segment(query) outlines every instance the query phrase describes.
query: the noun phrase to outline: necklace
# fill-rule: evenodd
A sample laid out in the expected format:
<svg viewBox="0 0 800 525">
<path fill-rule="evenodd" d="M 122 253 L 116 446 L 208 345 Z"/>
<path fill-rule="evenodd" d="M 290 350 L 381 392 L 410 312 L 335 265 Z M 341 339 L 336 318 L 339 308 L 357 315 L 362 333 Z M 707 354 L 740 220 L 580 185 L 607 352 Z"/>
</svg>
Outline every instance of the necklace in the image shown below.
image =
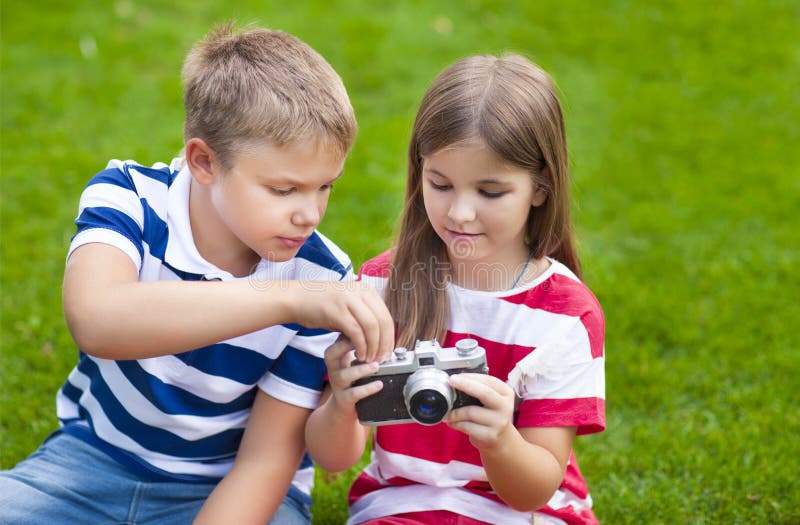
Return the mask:
<svg viewBox="0 0 800 525">
<path fill-rule="evenodd" d="M 529 249 L 528 257 L 522 269 L 519 274 L 516 278 L 513 284 L 509 289 L 510 290 L 515 288 L 524 274 L 531 260 L 532 256 L 533 253 L 531 249 Z"/>
</svg>

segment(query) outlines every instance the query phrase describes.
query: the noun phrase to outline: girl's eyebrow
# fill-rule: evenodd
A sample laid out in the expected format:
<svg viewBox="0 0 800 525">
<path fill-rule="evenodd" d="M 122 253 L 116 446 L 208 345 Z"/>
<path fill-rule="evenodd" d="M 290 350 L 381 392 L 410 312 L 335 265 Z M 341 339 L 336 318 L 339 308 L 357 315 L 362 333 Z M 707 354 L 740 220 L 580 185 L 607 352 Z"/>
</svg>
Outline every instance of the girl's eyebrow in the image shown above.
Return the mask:
<svg viewBox="0 0 800 525">
<path fill-rule="evenodd" d="M 426 167 L 424 167 L 423 170 L 444 178 L 448 177 L 438 170 L 434 168 Z"/>
<path fill-rule="evenodd" d="M 506 185 L 509 183 L 508 182 L 493 178 L 488 178 L 486 179 L 482 179 L 477 182 L 480 184 L 501 185 Z"/>
<path fill-rule="evenodd" d="M 494 178 L 485 178 L 477 181 L 478 184 L 497 185 L 501 186 L 508 185 L 508 181 L 504 181 Z M 448 177 L 438 170 L 433 168 L 424 168 L 424 170 L 440 177 L 447 179 Z"/>
</svg>

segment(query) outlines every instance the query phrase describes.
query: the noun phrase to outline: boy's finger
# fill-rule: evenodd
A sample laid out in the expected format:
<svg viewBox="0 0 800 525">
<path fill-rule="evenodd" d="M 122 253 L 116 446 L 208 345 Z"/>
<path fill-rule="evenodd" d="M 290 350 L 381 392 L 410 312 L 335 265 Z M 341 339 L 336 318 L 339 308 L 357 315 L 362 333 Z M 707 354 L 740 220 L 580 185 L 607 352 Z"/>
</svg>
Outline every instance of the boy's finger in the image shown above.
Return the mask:
<svg viewBox="0 0 800 525">
<path fill-rule="evenodd" d="M 379 338 L 376 357 L 378 361 L 383 361 L 389 358 L 394 348 L 395 340 L 394 327 L 394 322 L 385 304 L 378 294 L 376 292 L 369 294 L 368 300 L 374 311 L 379 325 L 378 332 Z"/>
<path fill-rule="evenodd" d="M 359 300 L 351 303 L 350 308 L 350 312 L 359 324 L 363 336 L 365 341 L 365 349 L 363 358 L 358 358 L 366 361 L 370 361 L 374 360 L 376 355 L 380 338 L 379 335 L 379 323 L 372 310 L 366 303 Z"/>
<path fill-rule="evenodd" d="M 351 341 L 351 345 L 355 352 L 356 358 L 363 361 L 366 354 L 366 340 L 361 326 L 356 318 L 350 316 L 348 320 L 344 322 L 340 331 Z"/>
</svg>

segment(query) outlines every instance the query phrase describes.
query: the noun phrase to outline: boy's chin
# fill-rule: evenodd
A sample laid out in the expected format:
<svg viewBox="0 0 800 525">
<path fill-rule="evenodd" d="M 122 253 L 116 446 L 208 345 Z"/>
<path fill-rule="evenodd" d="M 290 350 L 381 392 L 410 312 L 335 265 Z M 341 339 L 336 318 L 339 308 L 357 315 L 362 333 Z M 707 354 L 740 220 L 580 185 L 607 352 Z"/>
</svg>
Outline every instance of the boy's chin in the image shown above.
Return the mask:
<svg viewBox="0 0 800 525">
<path fill-rule="evenodd" d="M 288 249 L 277 251 L 270 251 L 266 253 L 260 254 L 262 260 L 275 263 L 286 262 L 296 257 L 300 250 L 300 246 L 296 249 Z"/>
</svg>

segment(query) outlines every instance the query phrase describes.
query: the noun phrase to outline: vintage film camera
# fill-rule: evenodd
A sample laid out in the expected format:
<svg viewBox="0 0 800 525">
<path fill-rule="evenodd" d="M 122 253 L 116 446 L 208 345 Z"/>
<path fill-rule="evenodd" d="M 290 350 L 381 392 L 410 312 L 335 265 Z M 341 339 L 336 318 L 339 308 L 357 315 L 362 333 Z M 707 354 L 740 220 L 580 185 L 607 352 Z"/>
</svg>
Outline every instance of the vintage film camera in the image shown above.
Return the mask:
<svg viewBox="0 0 800 525">
<path fill-rule="evenodd" d="M 380 365 L 379 370 L 374 374 L 355 381 L 353 385 L 365 384 L 380 379 L 383 383 L 382 390 L 357 402 L 356 407 L 359 419 L 362 424 L 374 426 L 404 423 L 415 421 L 424 425 L 438 424 L 453 409 L 468 405 L 481 405 L 480 400 L 452 388 L 448 383 L 448 375 L 466 372 L 488 374 L 485 351 L 475 339 L 462 339 L 453 347 L 442 348 L 436 340 L 428 341 L 417 341 L 413 352 L 401 347 L 395 349 L 393 357 Z"/>
</svg>

